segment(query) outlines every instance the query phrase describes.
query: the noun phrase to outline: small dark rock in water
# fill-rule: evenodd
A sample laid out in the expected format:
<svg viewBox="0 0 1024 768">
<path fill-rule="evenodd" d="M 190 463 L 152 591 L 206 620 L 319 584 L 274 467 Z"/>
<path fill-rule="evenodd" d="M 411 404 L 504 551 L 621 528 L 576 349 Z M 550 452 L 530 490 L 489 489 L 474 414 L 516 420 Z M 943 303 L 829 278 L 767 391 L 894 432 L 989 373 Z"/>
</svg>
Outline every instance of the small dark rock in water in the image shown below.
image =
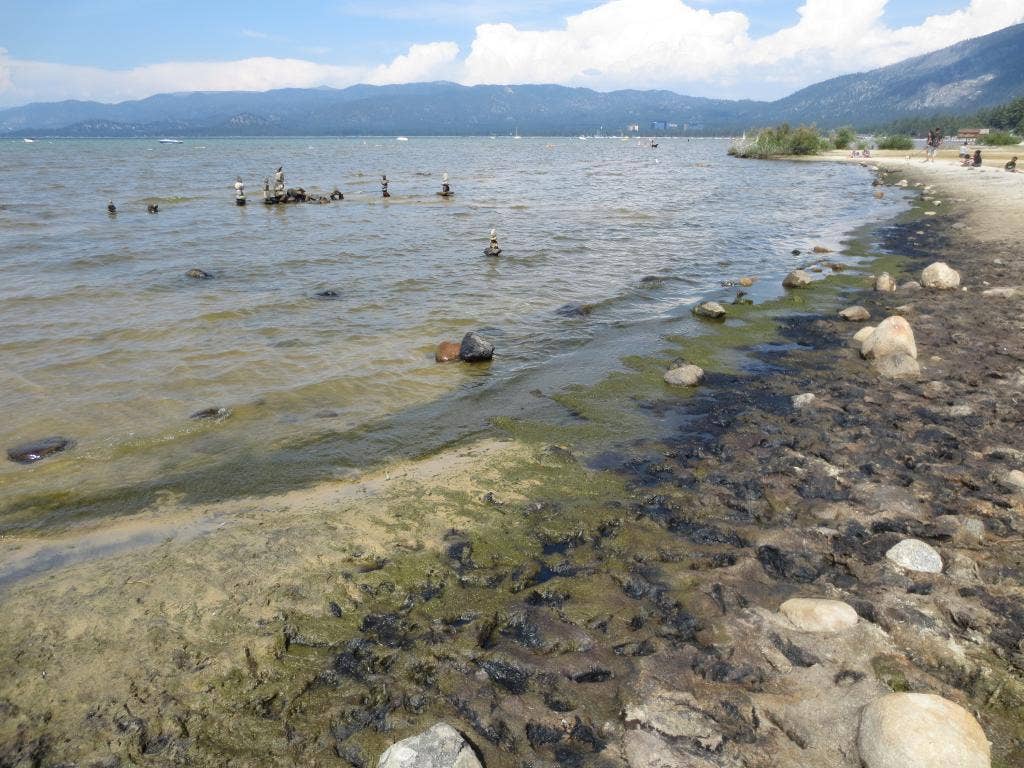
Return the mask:
<svg viewBox="0 0 1024 768">
<path fill-rule="evenodd" d="M 593 305 L 578 303 L 568 303 L 563 305 L 556 310 L 556 314 L 565 317 L 578 317 L 587 316 L 591 314 L 593 310 Z"/>
<path fill-rule="evenodd" d="M 792 255 L 800 255 L 801 253 L 802 252 L 798 249 L 793 249 L 791 252 Z"/>
<path fill-rule="evenodd" d="M 491 681 L 514 694 L 521 694 L 526 692 L 529 680 L 529 674 L 526 670 L 507 662 L 499 660 L 489 660 L 481 664 Z"/>
<path fill-rule="evenodd" d="M 205 419 L 213 419 L 222 420 L 230 416 L 231 412 L 229 409 L 221 407 L 210 407 L 192 413 L 189 418 L 194 420 Z"/>
<path fill-rule="evenodd" d="M 502 252 L 500 248 L 494 247 L 489 247 L 484 250 L 484 256 L 494 257 L 499 256 Z"/>
<path fill-rule="evenodd" d="M 488 361 L 493 358 L 494 349 L 494 345 L 486 341 L 474 332 L 468 332 L 461 341 L 460 350 L 460 359 L 466 362 L 475 362 Z"/>
<path fill-rule="evenodd" d="M 159 206 L 156 204 L 150 204 L 146 206 L 149 214 L 154 214 L 159 212 Z"/>
<path fill-rule="evenodd" d="M 324 299 L 328 299 L 339 298 L 341 294 L 333 289 L 327 289 L 315 293 L 315 297 Z"/>
<path fill-rule="evenodd" d="M 9 460 L 17 463 L 28 464 L 33 463 L 54 454 L 65 450 L 73 445 L 70 439 L 59 436 L 52 436 L 39 440 L 21 444 L 8 449 L 7 454 Z"/>
<path fill-rule="evenodd" d="M 186 271 L 186 276 L 193 279 L 211 279 L 213 275 L 201 269 L 194 268 Z"/>
</svg>

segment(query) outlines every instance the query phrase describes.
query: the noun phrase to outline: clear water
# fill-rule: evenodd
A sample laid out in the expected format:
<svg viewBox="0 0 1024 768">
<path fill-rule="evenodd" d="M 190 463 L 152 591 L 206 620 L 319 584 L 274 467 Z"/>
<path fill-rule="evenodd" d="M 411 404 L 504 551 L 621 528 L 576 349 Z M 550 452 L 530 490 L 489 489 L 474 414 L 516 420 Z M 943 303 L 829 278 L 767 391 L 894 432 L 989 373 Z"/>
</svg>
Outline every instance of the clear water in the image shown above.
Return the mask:
<svg viewBox="0 0 1024 768">
<path fill-rule="evenodd" d="M 864 169 L 834 164 L 759 163 L 728 158 L 722 140 L 662 140 L 657 150 L 620 140 L 470 138 L 350 139 L 206 139 L 165 146 L 149 139 L 0 142 L 0 165 L 6 170 L 0 223 L 0 448 L 57 433 L 75 439 L 75 449 L 28 467 L 0 461 L 0 527 L 54 524 L 65 510 L 100 514 L 131 498 L 153 501 L 162 495 L 203 498 L 278 488 L 344 473 L 367 462 L 424 451 L 484 427 L 495 414 L 531 412 L 543 406 L 528 392 L 594 380 L 617 366 L 622 355 L 656 349 L 664 333 L 685 333 L 694 299 L 726 294 L 719 282 L 746 274 L 761 276 L 761 291 L 776 291 L 777 277 L 801 261 L 790 249 L 837 243 L 842 234 L 872 219 L 890 218 L 903 203 L 898 199 L 874 200 Z M 498 346 L 492 366 L 435 365 L 433 347 L 477 328 Z M 287 184 L 326 194 L 337 185 L 347 198 L 331 205 L 262 206 L 262 179 L 283 163 Z M 231 417 L 219 423 L 191 420 L 189 414 L 212 405 L 231 408 Z M 587 318 L 562 317 L 555 310 L 571 301 L 597 305 Z M 491 226 L 497 228 L 504 253 L 498 260 L 482 256 Z M 251 205 L 236 208 L 232 186 L 237 174 L 246 181 Z M 446 170 L 457 196 L 446 201 L 435 195 Z M 189 280 L 184 273 L 194 266 L 215 274 L 212 281 Z M 393 197 L 381 201 L 378 180 L 386 171 Z M 341 295 L 332 301 L 313 297 L 327 288 Z M 106 215 L 107 199 L 117 202 L 117 217 Z"/>
</svg>

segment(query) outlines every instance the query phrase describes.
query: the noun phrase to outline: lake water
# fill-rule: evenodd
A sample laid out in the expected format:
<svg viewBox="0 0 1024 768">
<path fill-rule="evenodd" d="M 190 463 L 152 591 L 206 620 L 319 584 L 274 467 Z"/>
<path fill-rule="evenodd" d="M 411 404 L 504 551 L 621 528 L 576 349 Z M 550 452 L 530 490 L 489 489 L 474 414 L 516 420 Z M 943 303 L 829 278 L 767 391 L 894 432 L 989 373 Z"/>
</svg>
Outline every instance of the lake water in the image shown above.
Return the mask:
<svg viewBox="0 0 1024 768">
<path fill-rule="evenodd" d="M 57 433 L 75 439 L 74 449 L 29 466 L 0 461 L 0 530 L 53 526 L 170 497 L 195 501 L 272 490 L 344 474 L 371 462 L 423 452 L 481 430 L 497 414 L 529 415 L 547 406 L 532 393 L 593 381 L 619 366 L 623 355 L 657 350 L 665 333 L 686 333 L 695 299 L 732 296 L 719 282 L 758 274 L 760 297 L 778 291 L 776 278 L 807 259 L 789 253 L 818 243 L 835 244 L 856 225 L 893 216 L 905 204 L 895 196 L 874 200 L 865 169 L 836 164 L 759 163 L 728 158 L 724 140 L 664 139 L 657 149 L 615 139 L 317 139 L 207 139 L 166 146 L 151 140 L 53 140 L 0 143 L 6 182 L 0 208 L 0 448 Z M 260 205 L 262 179 L 283 164 L 288 185 L 322 193 L 340 187 L 347 199 L 328 205 Z M 498 346 L 491 366 L 436 365 L 432 353 L 440 340 L 456 340 L 477 329 Z M 214 405 L 232 410 L 223 421 L 192 420 L 189 414 Z M 498 260 L 482 256 L 490 228 L 496 227 L 504 253 Z M 588 317 L 565 317 L 555 310 L 572 302 L 595 305 Z M 237 208 L 232 187 L 236 174 L 246 181 L 250 205 Z M 457 196 L 447 201 L 434 195 L 446 170 Z M 184 273 L 195 266 L 214 274 L 213 280 L 190 280 Z M 379 199 L 380 173 L 389 176 L 392 198 Z M 116 218 L 106 215 L 108 198 L 119 206 Z M 332 300 L 314 297 L 327 288 L 340 294 Z"/>
</svg>

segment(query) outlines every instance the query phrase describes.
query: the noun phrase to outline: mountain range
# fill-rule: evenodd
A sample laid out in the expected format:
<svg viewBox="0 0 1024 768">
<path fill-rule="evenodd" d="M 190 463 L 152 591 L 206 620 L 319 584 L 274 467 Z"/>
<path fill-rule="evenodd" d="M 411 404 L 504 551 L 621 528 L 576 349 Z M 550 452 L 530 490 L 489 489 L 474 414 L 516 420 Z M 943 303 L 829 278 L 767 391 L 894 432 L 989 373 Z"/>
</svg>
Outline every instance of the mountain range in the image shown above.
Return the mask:
<svg viewBox="0 0 1024 768">
<path fill-rule="evenodd" d="M 358 85 L 347 88 L 282 89 L 263 92 L 201 92 L 166 94 L 115 104 L 80 101 L 38 103 L 0 110 L 0 137 L 44 136 L 95 137 L 322 135 L 477 135 L 519 133 L 526 135 L 569 135 L 594 132 L 619 133 L 636 124 L 642 133 L 728 134 L 779 122 L 814 123 L 825 129 L 841 125 L 872 126 L 907 117 L 972 112 L 1024 96 L 1024 24 L 1020 24 L 882 68 L 827 80 L 773 102 L 722 100 L 687 96 L 664 90 L 621 90 L 606 93 L 554 85 L 490 85 L 464 86 L 448 82 L 380 86 Z"/>
</svg>

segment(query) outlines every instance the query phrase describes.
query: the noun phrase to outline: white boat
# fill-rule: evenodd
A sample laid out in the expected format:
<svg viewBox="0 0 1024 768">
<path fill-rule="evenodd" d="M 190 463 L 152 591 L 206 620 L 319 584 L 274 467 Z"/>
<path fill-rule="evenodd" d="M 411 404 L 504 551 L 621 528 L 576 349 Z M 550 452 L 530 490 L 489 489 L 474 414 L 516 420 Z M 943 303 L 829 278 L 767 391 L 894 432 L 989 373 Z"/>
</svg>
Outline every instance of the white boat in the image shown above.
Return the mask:
<svg viewBox="0 0 1024 768">
<path fill-rule="evenodd" d="M 23 141 L 25 143 L 34 143 L 35 140 L 30 138 L 24 138 Z"/>
<path fill-rule="evenodd" d="M 406 141 L 410 140 L 408 138 L 403 136 L 400 136 L 395 139 L 398 141 Z"/>
<path fill-rule="evenodd" d="M 165 144 L 182 144 L 184 141 L 173 139 L 160 139 L 158 143 Z"/>
</svg>

